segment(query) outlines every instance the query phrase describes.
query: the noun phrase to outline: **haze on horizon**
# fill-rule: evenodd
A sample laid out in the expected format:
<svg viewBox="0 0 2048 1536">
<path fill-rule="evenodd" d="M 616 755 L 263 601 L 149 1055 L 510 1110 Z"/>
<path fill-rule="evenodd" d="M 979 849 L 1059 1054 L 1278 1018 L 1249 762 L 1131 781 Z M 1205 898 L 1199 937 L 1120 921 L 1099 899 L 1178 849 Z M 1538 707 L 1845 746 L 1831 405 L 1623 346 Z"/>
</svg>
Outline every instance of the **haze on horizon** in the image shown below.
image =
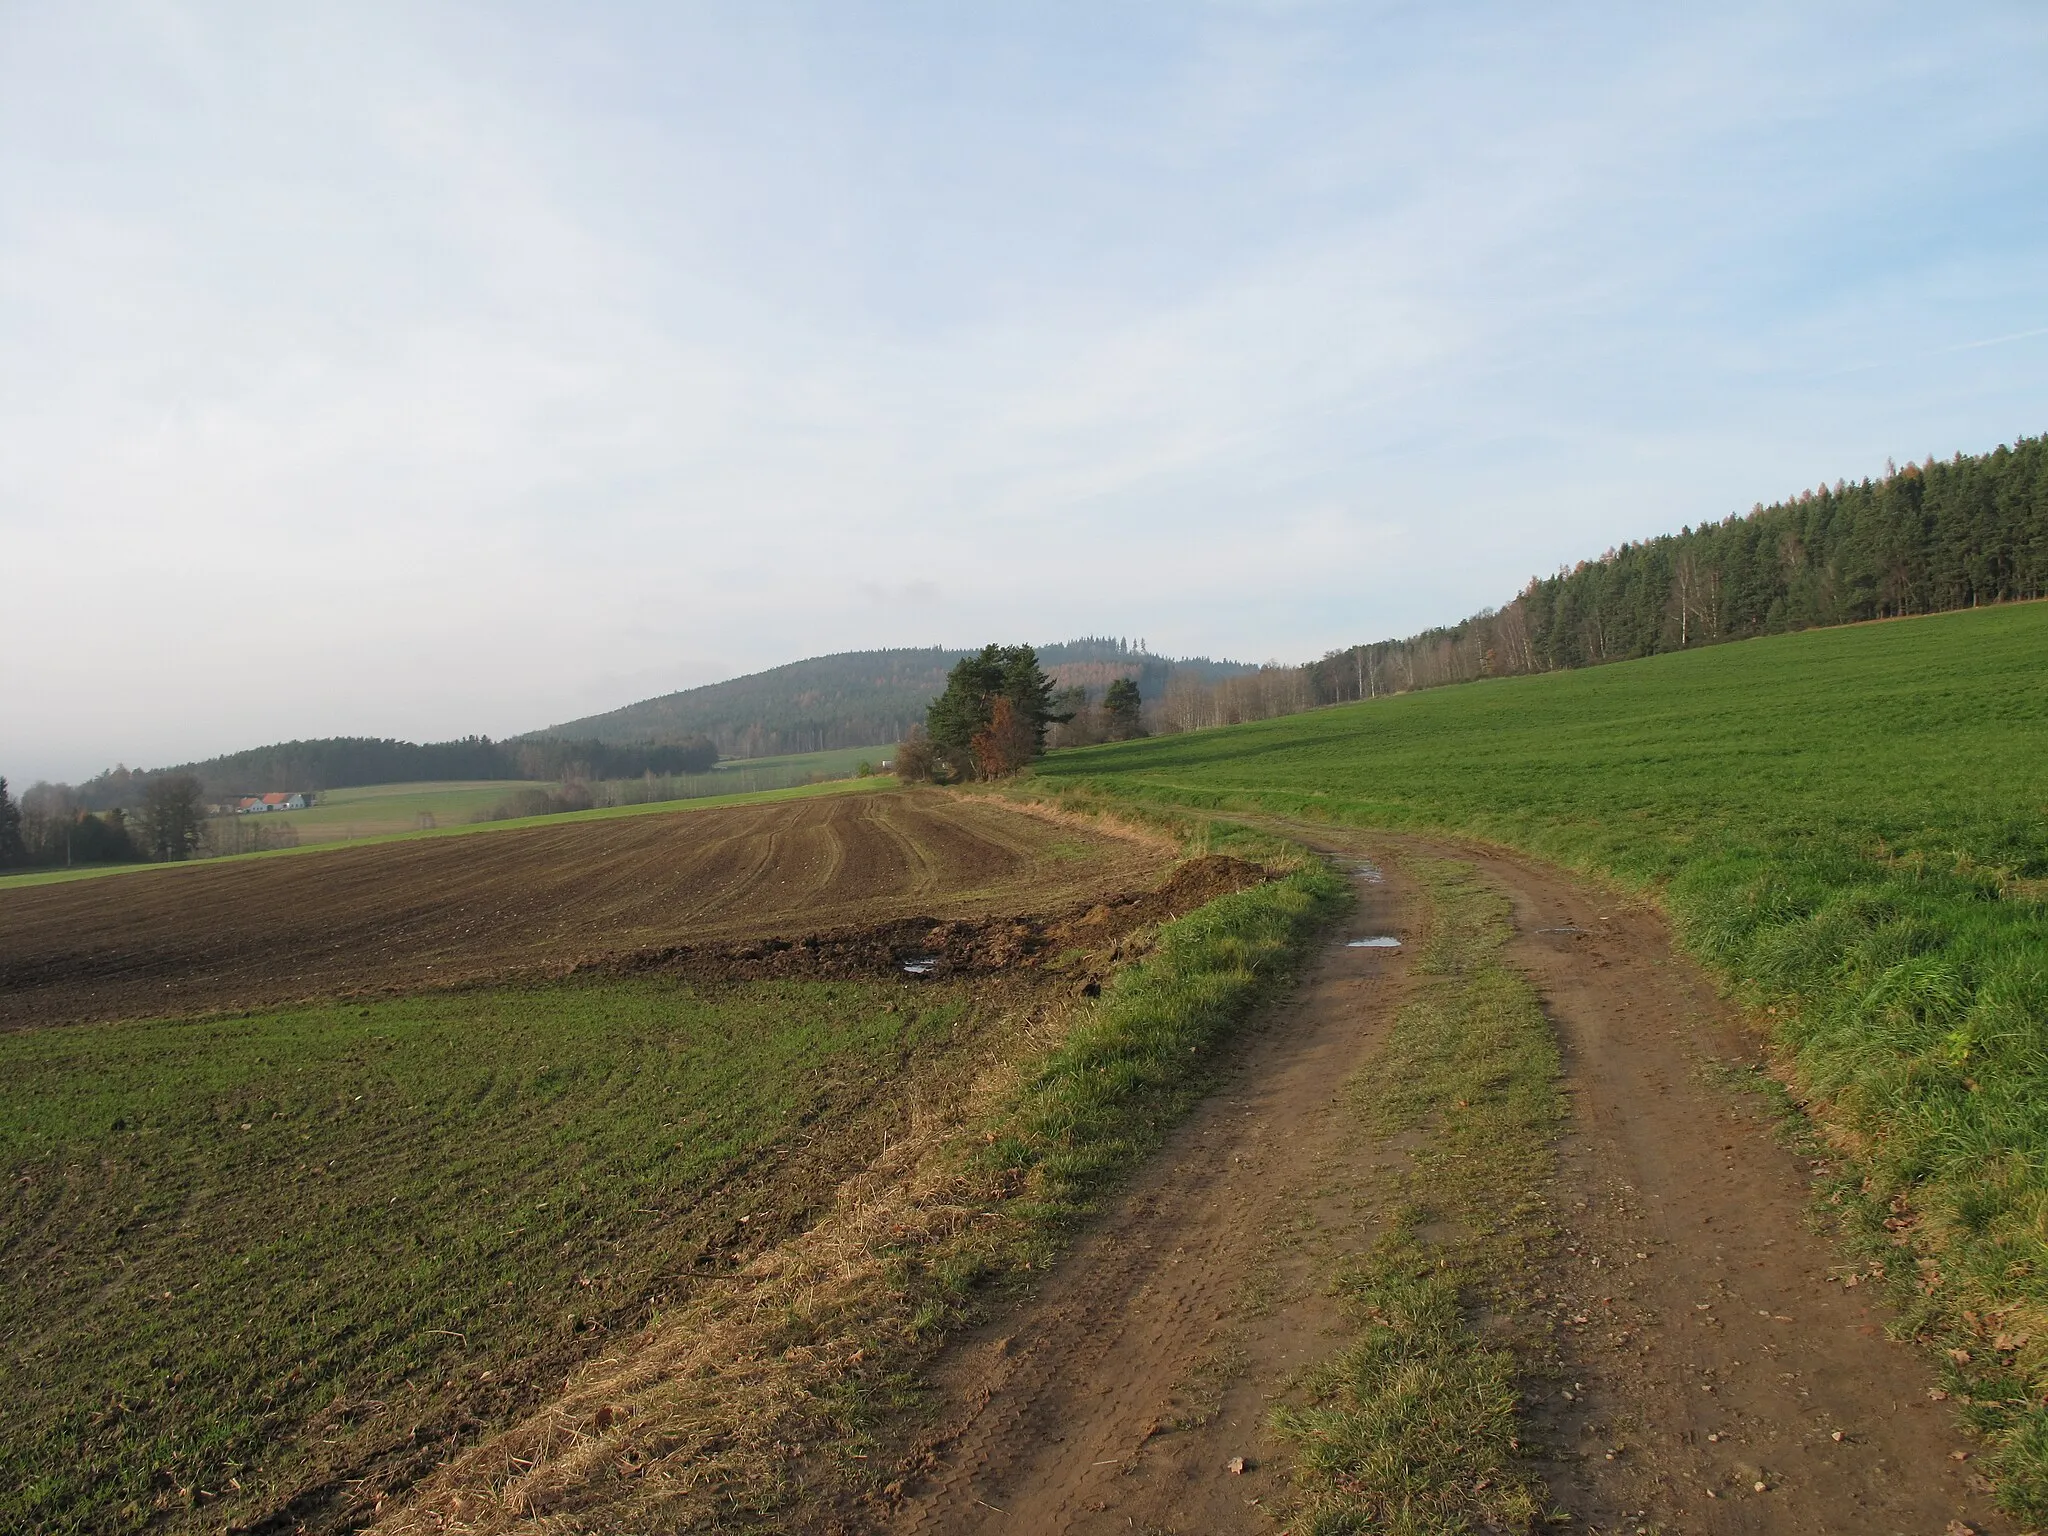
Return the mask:
<svg viewBox="0 0 2048 1536">
<path fill-rule="evenodd" d="M 509 734 L 824 651 L 1122 632 L 1164 651 L 1292 660 L 1466 616 L 1563 562 L 1904 459 L 1979 450 L 2048 429 L 2048 18 L 2037 4 L 1678 8 L 1346 5 L 1082 6 L 296 6 L 284 11 L 140 2 L 0 9 L 0 766 L 16 785 L 308 736 Z"/>
</svg>

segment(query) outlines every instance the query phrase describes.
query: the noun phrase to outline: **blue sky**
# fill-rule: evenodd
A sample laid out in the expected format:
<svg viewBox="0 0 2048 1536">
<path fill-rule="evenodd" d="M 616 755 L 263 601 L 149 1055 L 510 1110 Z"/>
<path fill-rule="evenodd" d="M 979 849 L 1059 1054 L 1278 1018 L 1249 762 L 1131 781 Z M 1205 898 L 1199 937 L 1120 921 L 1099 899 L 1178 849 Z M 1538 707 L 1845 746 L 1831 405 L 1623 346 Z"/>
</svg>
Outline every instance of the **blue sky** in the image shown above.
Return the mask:
<svg viewBox="0 0 2048 1536">
<path fill-rule="evenodd" d="M 1120 632 L 1175 652 L 1293 661 L 1499 604 L 1533 573 L 1822 482 L 2048 429 L 2048 8 L 2013 6 L 1242 5 L 0 5 L 0 769 L 17 784 L 303 736 L 504 734 L 813 653 Z"/>
</svg>

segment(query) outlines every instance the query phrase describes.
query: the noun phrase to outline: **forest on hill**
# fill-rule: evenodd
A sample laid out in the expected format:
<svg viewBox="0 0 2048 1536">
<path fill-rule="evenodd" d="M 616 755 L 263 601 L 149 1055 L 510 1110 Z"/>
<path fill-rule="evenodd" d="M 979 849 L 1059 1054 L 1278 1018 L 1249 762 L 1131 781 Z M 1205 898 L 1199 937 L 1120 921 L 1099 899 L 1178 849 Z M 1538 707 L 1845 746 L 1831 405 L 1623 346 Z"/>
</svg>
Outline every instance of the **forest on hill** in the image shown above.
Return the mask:
<svg viewBox="0 0 2048 1536">
<path fill-rule="evenodd" d="M 762 672 L 678 692 L 548 728 L 548 735 L 602 741 L 660 741 L 697 736 L 709 739 L 723 758 L 749 758 L 892 743 L 901 740 L 945 687 L 948 672 L 968 650 L 926 647 L 840 653 L 794 662 Z M 1116 678 L 1134 678 L 1147 697 L 1161 696 L 1173 679 L 1201 686 L 1258 671 L 1247 664 L 1201 658 L 1166 658 L 1122 638 L 1086 637 L 1039 648 L 1039 660 L 1056 684 L 1085 687 L 1098 696 Z"/>
<path fill-rule="evenodd" d="M 196 777 L 204 794 L 213 799 L 279 790 L 317 790 L 422 781 L 603 779 L 706 772 L 717 760 L 716 749 L 703 738 L 659 744 L 537 738 L 503 742 L 477 736 L 424 744 L 389 739 L 346 737 L 286 742 L 159 769 L 112 768 L 77 786 L 36 786 L 63 792 L 67 806 L 94 811 L 138 805 L 150 782 L 170 774 Z"/>
<path fill-rule="evenodd" d="M 2048 597 L 2048 440 L 2037 436 L 1986 453 L 1893 468 L 1884 477 L 1820 487 L 1767 507 L 1621 547 L 1546 578 L 1536 578 L 1504 607 L 1404 639 L 1354 646 L 1300 667 L 1272 667 L 1203 687 L 1183 678 L 1171 683 L 1151 714 L 1156 729 L 1181 730 L 1279 716 L 1322 705 L 1491 677 L 1577 668 L 1762 635 Z"/>
</svg>

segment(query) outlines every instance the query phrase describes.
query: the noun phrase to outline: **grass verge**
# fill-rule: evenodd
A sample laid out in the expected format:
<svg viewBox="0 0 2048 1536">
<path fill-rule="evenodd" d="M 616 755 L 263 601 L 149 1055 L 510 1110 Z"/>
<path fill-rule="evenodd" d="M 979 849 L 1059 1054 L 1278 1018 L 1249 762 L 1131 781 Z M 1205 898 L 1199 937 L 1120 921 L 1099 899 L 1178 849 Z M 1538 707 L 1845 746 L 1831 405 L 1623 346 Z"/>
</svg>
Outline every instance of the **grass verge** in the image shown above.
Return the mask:
<svg viewBox="0 0 2048 1536">
<path fill-rule="evenodd" d="M 1115 974 L 1097 999 L 1044 998 L 1026 1029 L 1036 1048 L 991 1061 L 951 1113 L 935 1113 L 838 1190 L 834 1210 L 813 1227 L 762 1255 L 717 1294 L 696 1297 L 574 1377 L 558 1401 L 443 1469 L 383 1525 L 388 1531 L 787 1529 L 791 1504 L 804 1499 L 885 1506 L 919 1475 L 922 1453 L 903 1442 L 919 1369 L 996 1283 L 1042 1265 L 1108 1188 L 1150 1151 L 1209 1083 L 1232 1031 L 1289 977 L 1306 944 L 1348 898 L 1348 887 L 1318 861 L 1302 859 L 1271 882 L 1224 897 L 1159 929 L 1149 953 Z"/>
<path fill-rule="evenodd" d="M 1541 1514 L 1542 1484 L 1520 1464 L 1517 1410 L 1523 1369 L 1516 1347 L 1536 1263 L 1554 1237 L 1542 1189 L 1554 1166 L 1553 1143 L 1565 1117 L 1556 1045 L 1531 985 L 1499 959 L 1512 931 L 1508 902 L 1461 863 L 1433 860 L 1412 865 L 1432 907 L 1417 993 L 1398 1015 L 1383 1049 L 1351 1087 L 1365 1132 L 1378 1140 L 1408 1137 L 1410 1160 L 1388 1220 L 1370 1253 L 1341 1270 L 1335 1288 L 1359 1331 L 1349 1345 L 1307 1375 L 1307 1404 L 1277 1410 L 1273 1424 L 1297 1451 L 1297 1530 L 1322 1536 L 1370 1532 L 1404 1536 L 1529 1528 Z"/>
</svg>

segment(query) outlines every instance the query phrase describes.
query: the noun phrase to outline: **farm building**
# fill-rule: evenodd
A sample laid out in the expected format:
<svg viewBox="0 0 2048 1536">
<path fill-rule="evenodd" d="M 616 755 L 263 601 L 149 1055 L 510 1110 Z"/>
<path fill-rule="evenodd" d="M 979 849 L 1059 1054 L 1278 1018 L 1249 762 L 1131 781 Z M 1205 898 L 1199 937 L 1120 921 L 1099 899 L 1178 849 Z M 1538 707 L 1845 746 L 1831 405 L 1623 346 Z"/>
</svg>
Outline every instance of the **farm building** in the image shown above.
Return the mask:
<svg viewBox="0 0 2048 1536">
<path fill-rule="evenodd" d="M 242 797 L 233 807 L 237 814 L 304 809 L 311 803 L 304 793 L 271 792 L 262 795 Z"/>
</svg>

